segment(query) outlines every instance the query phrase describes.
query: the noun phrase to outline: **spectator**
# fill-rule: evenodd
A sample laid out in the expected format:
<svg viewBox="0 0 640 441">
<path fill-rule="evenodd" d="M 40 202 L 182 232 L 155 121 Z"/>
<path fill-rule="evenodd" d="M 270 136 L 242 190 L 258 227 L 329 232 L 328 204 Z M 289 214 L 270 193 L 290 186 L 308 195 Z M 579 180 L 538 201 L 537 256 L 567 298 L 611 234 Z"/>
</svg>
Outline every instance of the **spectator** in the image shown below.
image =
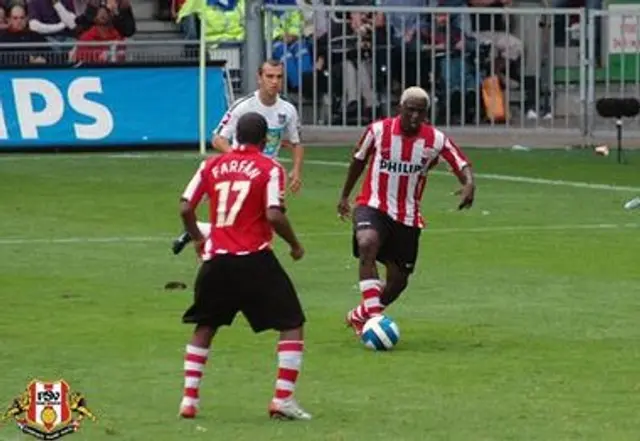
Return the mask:
<svg viewBox="0 0 640 441">
<path fill-rule="evenodd" d="M 509 63 L 511 72 L 513 72 L 513 79 L 519 81 L 521 60 L 523 53 L 523 42 L 515 36 L 507 32 L 507 17 L 503 14 L 497 13 L 495 14 L 478 14 L 471 19 L 471 27 L 474 32 L 477 39 L 484 42 L 489 43 L 497 50 L 499 58 L 498 65 L 502 67 L 505 63 Z M 507 6 L 511 6 L 511 0 L 470 0 L 470 6 L 475 7 L 480 7 L 503 8 Z"/>
<path fill-rule="evenodd" d="M 290 43 L 296 40 L 303 35 L 304 28 L 303 15 L 298 11 L 288 11 L 284 13 L 276 13 L 272 15 L 271 25 L 272 29 L 272 39 L 277 41 L 279 40 Z M 267 28 L 266 23 L 265 24 L 265 28 Z"/>
<path fill-rule="evenodd" d="M 86 8 L 87 4 L 87 0 L 74 0 L 74 8 L 75 12 L 78 17 L 83 14 Z"/>
<path fill-rule="evenodd" d="M 189 13 L 188 15 L 180 14 L 183 5 L 185 4 L 186 0 L 172 0 L 171 5 L 171 16 L 179 26 L 182 33 L 187 41 L 193 41 L 199 39 L 200 25 L 200 21 L 198 15 L 194 13 Z"/>
<path fill-rule="evenodd" d="M 171 14 L 173 19 L 178 25 L 182 34 L 187 42 L 184 48 L 184 57 L 188 59 L 197 59 L 199 56 L 199 43 L 201 28 L 201 22 L 198 14 L 194 13 L 185 14 L 181 13 L 183 5 L 186 3 L 186 0 L 172 0 L 171 5 Z"/>
<path fill-rule="evenodd" d="M 22 6 L 26 11 L 26 0 L 0 0 L 0 33 L 8 28 L 8 12 L 12 7 L 17 5 Z"/>
<path fill-rule="evenodd" d="M 161 21 L 172 21 L 171 5 L 172 7 L 172 0 L 156 0 L 156 11 L 154 15 L 154 18 Z"/>
<path fill-rule="evenodd" d="M 5 31 L 8 27 L 8 26 L 6 18 L 6 12 L 5 8 L 3 4 L 0 4 L 0 32 Z"/>
<path fill-rule="evenodd" d="M 595 41 L 593 41 L 595 48 L 595 54 L 596 58 L 595 62 L 598 67 L 602 66 L 601 54 L 602 34 L 601 17 L 590 17 L 590 12 L 593 11 L 601 10 L 603 6 L 603 0 L 552 0 L 550 5 L 554 8 L 586 8 L 584 16 L 585 21 L 594 18 Z M 564 47 L 565 43 L 566 33 L 578 31 L 580 27 L 580 23 L 579 16 L 569 17 L 565 15 L 556 15 L 553 20 L 554 24 L 554 34 L 555 46 Z M 637 2 L 629 2 L 636 8 Z M 587 38 L 587 46 L 592 43 Z M 588 46 L 585 50 L 589 51 Z"/>
<path fill-rule="evenodd" d="M 410 43 L 420 36 L 418 31 L 425 33 L 428 27 L 429 20 L 424 16 L 419 14 L 401 13 L 388 13 L 387 18 L 392 31 L 392 39 L 396 45 L 406 44 L 408 49 L 415 49 L 415 42 L 412 47 Z M 385 7 L 395 8 L 396 7 L 424 7 L 428 6 L 428 0 L 381 0 L 381 5 Z"/>
<path fill-rule="evenodd" d="M 27 0 L 0 0 L 0 9 L 3 9 L 5 14 L 5 20 L 8 15 L 8 12 L 13 6 L 18 5 L 22 6 L 26 9 L 27 4 Z"/>
<path fill-rule="evenodd" d="M 319 61 L 314 61 L 312 44 L 307 38 L 298 38 L 292 41 L 281 40 L 275 42 L 272 48 L 272 58 L 279 60 L 284 64 L 286 73 L 286 83 L 288 92 L 300 92 L 306 99 L 313 99 L 315 90 L 319 97 L 327 92 L 327 79 L 323 71 L 324 65 Z M 314 80 L 316 88 L 314 90 Z"/>
<path fill-rule="evenodd" d="M 43 47 L 25 49 L 18 46 L 9 48 L 3 48 L 0 58 L 1 65 L 21 65 L 33 63 L 45 63 L 48 52 L 46 45 L 46 39 L 41 35 L 29 29 L 27 25 L 27 13 L 25 8 L 20 5 L 14 5 L 8 11 L 8 28 L 0 34 L 0 44 L 37 43 L 42 43 Z"/>
<path fill-rule="evenodd" d="M 201 18 L 206 22 L 206 33 L 205 38 L 207 42 L 215 44 L 229 42 L 240 42 L 244 40 L 244 1 L 240 0 L 237 4 L 235 10 L 225 11 L 219 8 L 209 7 L 206 8 Z M 196 13 L 200 5 L 200 0 L 185 0 L 179 10 L 176 20 L 179 24 L 188 17 Z"/>
<path fill-rule="evenodd" d="M 114 61 L 124 61 L 124 47 L 120 44 L 114 45 L 113 43 L 118 42 L 124 39 L 114 26 L 112 21 L 113 19 L 111 11 L 105 4 L 98 8 L 94 23 L 92 27 L 80 36 L 75 55 L 75 61 L 81 61 L 91 63 L 106 63 Z M 83 45 L 82 42 L 108 42 L 113 44 L 97 45 Z"/>
<path fill-rule="evenodd" d="M 136 31 L 136 25 L 130 0 L 89 0 L 82 15 L 77 17 L 76 22 L 78 29 L 78 34 L 82 34 L 93 26 L 100 7 L 106 7 L 109 11 L 112 18 L 112 25 L 118 32 L 122 38 L 128 38 L 134 35 Z"/>
<path fill-rule="evenodd" d="M 323 14 L 315 18 L 316 22 L 315 38 L 317 42 L 318 53 L 315 58 L 317 62 L 331 69 L 332 89 L 333 96 L 338 91 L 341 98 L 341 108 L 344 108 L 348 119 L 357 118 L 360 100 L 363 104 L 361 114 L 365 120 L 370 118 L 373 108 L 376 104 L 372 81 L 371 36 L 375 26 L 373 18 L 366 14 L 360 12 Z M 342 0 L 336 5 L 345 6 L 363 6 L 362 2 L 358 0 Z M 322 0 L 311 0 L 312 5 L 323 5 Z M 341 85 L 341 89 L 336 90 L 336 85 Z M 341 118 L 342 110 L 337 114 Z"/>
<path fill-rule="evenodd" d="M 475 63 L 469 61 L 469 55 L 475 54 L 476 40 L 465 34 L 459 26 L 461 22 L 459 14 L 435 14 L 433 31 L 428 33 L 427 43 L 431 45 L 440 52 L 449 56 L 441 56 L 436 63 L 436 69 L 437 76 L 435 88 L 436 94 L 443 106 L 438 109 L 439 117 L 446 119 L 446 114 L 440 113 L 446 111 L 447 104 L 453 125 L 459 123 L 464 114 L 464 122 L 474 121 L 476 113 L 475 104 L 478 89 L 481 83 L 480 74 L 476 69 Z M 462 109 L 463 99 L 463 94 L 465 105 Z M 449 89 L 448 102 L 446 94 Z"/>
<path fill-rule="evenodd" d="M 48 41 L 61 42 L 65 42 L 74 39 L 75 35 L 76 23 L 75 6 L 73 0 L 30 0 L 28 9 L 29 15 L 29 25 L 30 29 L 46 37 Z"/>
<path fill-rule="evenodd" d="M 427 82 L 423 80 L 427 72 L 431 72 L 430 61 L 430 54 L 424 54 L 421 46 L 428 37 L 431 14 L 417 14 L 393 12 L 385 15 L 389 25 L 391 46 L 390 50 L 391 54 L 391 62 L 387 70 L 392 79 L 392 88 L 397 87 L 403 90 L 406 85 L 423 85 Z M 429 6 L 429 0 L 379 0 L 382 6 L 391 8 L 406 7 L 423 8 Z M 380 55 L 378 59 L 387 61 L 387 51 L 379 51 Z M 378 46 L 386 45 L 386 38 L 378 40 Z"/>
</svg>

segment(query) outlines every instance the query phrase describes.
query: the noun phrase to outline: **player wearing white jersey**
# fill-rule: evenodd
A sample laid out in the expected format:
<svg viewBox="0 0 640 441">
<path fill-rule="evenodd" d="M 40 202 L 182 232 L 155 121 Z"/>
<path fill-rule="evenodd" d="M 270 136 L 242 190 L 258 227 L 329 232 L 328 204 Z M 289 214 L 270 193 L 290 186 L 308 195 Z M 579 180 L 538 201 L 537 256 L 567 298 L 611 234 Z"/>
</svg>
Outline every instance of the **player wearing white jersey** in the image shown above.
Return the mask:
<svg viewBox="0 0 640 441">
<path fill-rule="evenodd" d="M 224 116 L 218 126 L 213 132 L 212 145 L 214 149 L 221 153 L 225 153 L 231 150 L 232 146 L 237 145 L 236 132 L 237 122 L 242 115 L 251 112 L 256 112 L 260 114 L 267 120 L 268 128 L 267 143 L 263 153 L 270 157 L 277 157 L 282 147 L 292 148 L 293 165 L 289 174 L 290 188 L 293 193 L 297 193 L 300 189 L 302 184 L 301 176 L 304 151 L 300 141 L 299 127 L 300 121 L 297 110 L 293 105 L 280 96 L 284 73 L 284 67 L 281 62 L 274 60 L 268 60 L 262 64 L 257 73 L 257 79 L 259 87 L 255 92 L 235 101 Z M 174 254 L 179 254 L 182 250 L 191 240 L 190 235 L 186 231 L 173 241 L 172 249 Z M 203 222 L 198 222 L 198 226 L 205 237 L 209 235 L 211 224 Z"/>
</svg>

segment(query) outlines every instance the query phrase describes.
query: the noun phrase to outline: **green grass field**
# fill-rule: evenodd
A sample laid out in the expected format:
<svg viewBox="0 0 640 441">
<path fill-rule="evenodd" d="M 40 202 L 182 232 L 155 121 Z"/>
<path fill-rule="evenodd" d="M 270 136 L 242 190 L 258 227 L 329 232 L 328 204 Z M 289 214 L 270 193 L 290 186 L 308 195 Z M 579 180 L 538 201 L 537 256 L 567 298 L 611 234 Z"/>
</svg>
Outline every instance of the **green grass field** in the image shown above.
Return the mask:
<svg viewBox="0 0 640 441">
<path fill-rule="evenodd" d="M 479 175 L 476 207 L 467 212 L 455 211 L 457 181 L 443 171 L 431 177 L 423 209 L 430 225 L 423 235 L 420 259 L 408 291 L 388 312 L 401 328 L 401 343 L 390 353 L 367 352 L 342 325 L 345 312 L 358 301 L 356 266 L 351 256 L 350 227 L 336 219 L 335 208 L 349 153 L 348 149 L 308 149 L 304 193 L 289 198 L 290 216 L 308 252 L 303 262 L 292 263 L 281 240 L 274 245 L 299 290 L 308 318 L 305 358 L 297 394 L 300 403 L 315 416 L 310 423 L 271 422 L 265 414 L 275 379 L 275 334 L 252 335 L 242 317 L 217 337 L 203 384 L 201 413 L 196 421 L 179 421 L 177 412 L 182 390 L 182 356 L 191 329 L 180 322 L 197 268 L 192 249 L 175 258 L 170 251 L 171 238 L 180 231 L 176 201 L 198 164 L 198 156 L 172 152 L 136 158 L 119 155 L 79 155 L 0 156 L 0 400 L 7 405 L 33 379 L 66 379 L 73 389 L 84 393 L 100 421 L 84 423 L 74 440 L 279 440 L 596 441 L 637 441 L 640 433 L 640 210 L 623 211 L 623 202 L 640 193 L 640 155 L 631 156 L 630 166 L 583 151 L 545 151 L 467 150 Z M 28 439 L 10 421 L 0 426 L 0 441 Z M 188 283 L 188 291 L 165 291 L 162 286 L 172 279 Z"/>
</svg>

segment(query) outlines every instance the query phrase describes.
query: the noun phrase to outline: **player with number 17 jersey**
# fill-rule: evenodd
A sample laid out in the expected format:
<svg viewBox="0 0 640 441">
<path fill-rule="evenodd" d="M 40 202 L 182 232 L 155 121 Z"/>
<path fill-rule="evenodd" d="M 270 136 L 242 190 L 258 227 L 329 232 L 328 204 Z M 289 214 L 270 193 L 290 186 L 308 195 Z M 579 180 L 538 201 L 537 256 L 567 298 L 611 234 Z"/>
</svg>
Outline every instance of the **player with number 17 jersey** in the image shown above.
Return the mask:
<svg viewBox="0 0 640 441">
<path fill-rule="evenodd" d="M 298 405 L 293 395 L 302 360 L 303 346 L 303 326 L 306 319 L 293 284 L 271 249 L 274 232 L 290 245 L 290 255 L 295 260 L 301 259 L 305 253 L 284 211 L 285 172 L 280 164 L 262 153 L 267 140 L 268 123 L 263 116 L 255 112 L 248 112 L 238 119 L 238 145 L 224 155 L 204 160 L 181 196 L 180 213 L 185 229 L 199 246 L 204 243 L 200 268 L 194 284 L 194 302 L 183 314 L 182 323 L 196 325 L 185 355 L 185 386 L 179 414 L 184 418 L 194 418 L 198 412 L 199 400 L 199 388 L 212 340 L 220 327 L 231 325 L 240 311 L 256 334 L 270 329 L 279 331 L 277 379 L 268 411 L 272 418 L 307 420 L 312 417 Z M 206 195 L 208 200 L 210 222 L 214 227 L 206 237 L 199 230 L 196 218 L 196 208 Z"/>
<path fill-rule="evenodd" d="M 262 154 L 257 148 L 249 146 L 241 146 L 224 155 L 211 158 L 203 162 L 187 187 L 182 197 L 195 207 L 206 194 L 209 200 L 209 215 L 211 224 L 215 226 L 206 240 L 202 256 L 202 260 L 207 260 L 216 254 L 246 254 L 270 248 L 273 235 L 271 226 L 268 222 L 265 215 L 267 208 L 284 207 L 285 170 L 278 162 Z"/>
</svg>

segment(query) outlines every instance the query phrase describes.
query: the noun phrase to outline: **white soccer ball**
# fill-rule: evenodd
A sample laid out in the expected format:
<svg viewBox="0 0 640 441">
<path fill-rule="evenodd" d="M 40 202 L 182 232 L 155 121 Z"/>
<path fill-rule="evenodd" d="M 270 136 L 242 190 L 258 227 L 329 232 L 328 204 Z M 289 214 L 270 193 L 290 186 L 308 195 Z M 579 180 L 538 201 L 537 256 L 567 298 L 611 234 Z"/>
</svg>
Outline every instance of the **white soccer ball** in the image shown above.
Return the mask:
<svg viewBox="0 0 640 441">
<path fill-rule="evenodd" d="M 368 320 L 364 325 L 361 336 L 361 341 L 367 348 L 378 351 L 386 351 L 391 349 L 398 343 L 400 335 L 399 329 L 396 323 L 390 318 L 384 315 L 378 315 Z"/>
</svg>

